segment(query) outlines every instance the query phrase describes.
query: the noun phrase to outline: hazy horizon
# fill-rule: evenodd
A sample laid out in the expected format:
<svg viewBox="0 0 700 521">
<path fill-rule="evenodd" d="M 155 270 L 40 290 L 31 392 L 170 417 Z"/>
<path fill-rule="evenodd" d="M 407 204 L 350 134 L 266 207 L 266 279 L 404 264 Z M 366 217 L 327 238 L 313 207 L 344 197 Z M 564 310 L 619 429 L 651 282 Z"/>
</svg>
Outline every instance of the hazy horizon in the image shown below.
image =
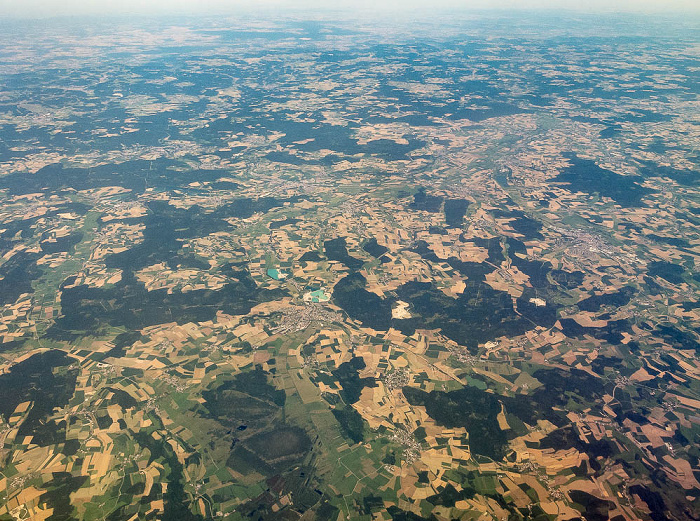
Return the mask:
<svg viewBox="0 0 700 521">
<path fill-rule="evenodd" d="M 417 0 L 389 1 L 352 0 L 331 4 L 317 0 L 240 0 L 236 1 L 214 0 L 154 0 L 146 2 L 138 0 L 103 0 L 98 2 L 89 0 L 26 0 L 20 3 L 13 0 L 0 0 L 0 17 L 39 18 L 62 16 L 101 15 L 181 15 L 234 14 L 238 12 L 307 10 L 330 11 L 398 11 L 456 9 L 467 11 L 472 10 L 500 10 L 509 11 L 530 10 L 571 11 L 594 14 L 621 13 L 668 13 L 689 13 L 700 14 L 700 4 L 693 0 L 670 0 L 661 4 L 651 0 L 592 0 L 585 2 L 574 0 L 479 0 L 466 2 L 454 0 L 432 0 L 429 6 Z"/>
</svg>

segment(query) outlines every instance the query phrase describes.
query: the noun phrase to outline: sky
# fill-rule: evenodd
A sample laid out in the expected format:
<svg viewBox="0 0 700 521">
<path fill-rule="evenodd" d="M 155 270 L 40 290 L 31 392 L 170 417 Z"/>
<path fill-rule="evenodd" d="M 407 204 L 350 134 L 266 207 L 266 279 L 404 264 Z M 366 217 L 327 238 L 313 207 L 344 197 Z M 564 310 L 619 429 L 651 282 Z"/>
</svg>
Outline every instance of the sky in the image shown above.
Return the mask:
<svg viewBox="0 0 700 521">
<path fill-rule="evenodd" d="M 139 14 L 143 15 L 158 14 L 234 14 L 238 11 L 261 9 L 267 10 L 344 8 L 362 10 L 392 10 L 451 8 L 496 9 L 514 10 L 519 9 L 539 9 L 572 10 L 587 12 L 639 12 L 662 13 L 690 12 L 700 14 L 700 0 L 694 0 L 325 0 L 116 0 L 0 0 L 0 17 L 38 17 L 125 14 Z"/>
</svg>

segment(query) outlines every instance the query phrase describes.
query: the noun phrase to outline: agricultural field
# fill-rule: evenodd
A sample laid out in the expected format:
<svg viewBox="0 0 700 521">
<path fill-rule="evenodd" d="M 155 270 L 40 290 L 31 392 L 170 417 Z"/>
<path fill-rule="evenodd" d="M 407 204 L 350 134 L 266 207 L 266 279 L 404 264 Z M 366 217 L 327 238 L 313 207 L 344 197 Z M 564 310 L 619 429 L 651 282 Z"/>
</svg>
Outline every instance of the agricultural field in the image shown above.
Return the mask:
<svg viewBox="0 0 700 521">
<path fill-rule="evenodd" d="M 315 17 L 139 20 L 83 25 L 74 20 L 51 20 L 40 38 L 27 22 L 0 35 L 0 520 L 431 520 L 696 520 L 700 509 L 700 129 L 697 23 L 686 20 L 498 17 L 482 14 L 396 21 Z"/>
</svg>

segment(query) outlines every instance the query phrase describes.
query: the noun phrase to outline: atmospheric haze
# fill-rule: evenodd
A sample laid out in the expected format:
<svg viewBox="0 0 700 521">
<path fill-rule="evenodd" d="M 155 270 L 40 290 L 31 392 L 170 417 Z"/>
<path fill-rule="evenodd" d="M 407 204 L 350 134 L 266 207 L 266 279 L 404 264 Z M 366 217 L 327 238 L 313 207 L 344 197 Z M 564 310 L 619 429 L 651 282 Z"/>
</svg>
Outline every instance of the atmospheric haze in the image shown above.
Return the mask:
<svg viewBox="0 0 700 521">
<path fill-rule="evenodd" d="M 173 14 L 233 14 L 237 12 L 263 9 L 272 10 L 306 9 L 321 10 L 388 10 L 485 9 L 509 10 L 544 9 L 589 12 L 669 12 L 689 12 L 700 13 L 700 3 L 694 0 L 668 0 L 661 2 L 650 0 L 473 0 L 466 1 L 454 0 L 434 0 L 428 3 L 418 0 L 351 0 L 332 2 L 317 0 L 153 0 L 28 0 L 20 2 L 13 0 L 0 0 L 0 17 L 46 17 L 59 16 L 127 14 L 146 15 Z"/>
</svg>

